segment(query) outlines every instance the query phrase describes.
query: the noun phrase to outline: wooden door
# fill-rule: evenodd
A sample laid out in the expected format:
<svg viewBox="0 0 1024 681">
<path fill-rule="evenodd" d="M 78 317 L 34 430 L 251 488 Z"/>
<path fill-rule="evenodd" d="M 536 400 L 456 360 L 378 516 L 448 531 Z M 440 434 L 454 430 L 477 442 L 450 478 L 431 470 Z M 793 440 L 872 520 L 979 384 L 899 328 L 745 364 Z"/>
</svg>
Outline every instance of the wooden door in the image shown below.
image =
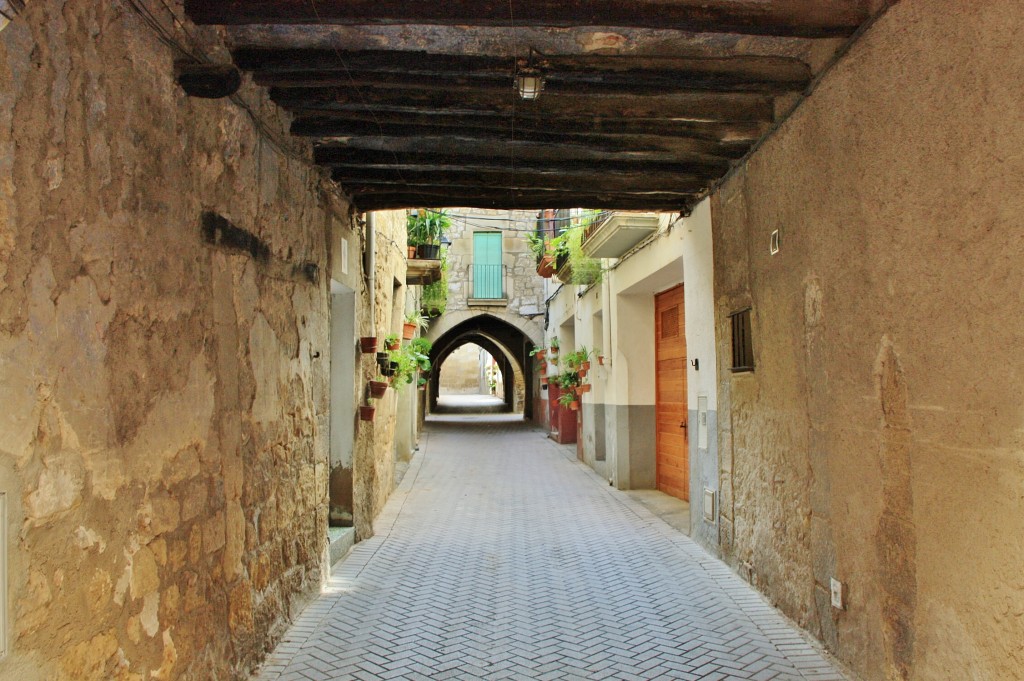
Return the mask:
<svg viewBox="0 0 1024 681">
<path fill-rule="evenodd" d="M 679 285 L 655 296 L 656 425 L 656 488 L 682 500 L 689 500 L 688 419 L 686 373 L 687 359 L 686 354 L 683 286 Z"/>
</svg>

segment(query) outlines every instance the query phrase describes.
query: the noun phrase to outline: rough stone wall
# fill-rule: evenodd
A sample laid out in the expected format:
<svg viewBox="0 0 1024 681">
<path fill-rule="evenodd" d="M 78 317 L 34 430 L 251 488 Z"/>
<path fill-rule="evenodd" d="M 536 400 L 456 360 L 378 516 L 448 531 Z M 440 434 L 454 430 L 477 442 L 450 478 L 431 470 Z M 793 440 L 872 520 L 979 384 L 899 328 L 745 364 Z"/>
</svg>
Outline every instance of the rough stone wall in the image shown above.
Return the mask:
<svg viewBox="0 0 1024 681">
<path fill-rule="evenodd" d="M 452 223 L 449 235 L 452 245 L 447 249 L 449 288 L 448 313 L 471 309 L 487 309 L 475 307 L 470 309 L 468 301 L 473 295 L 470 277 L 473 261 L 473 233 L 479 231 L 495 231 L 499 228 L 503 229 L 502 254 L 505 271 L 505 295 L 508 300 L 507 313 L 531 318 L 544 313 L 544 280 L 537 276 L 535 255 L 529 250 L 525 232 L 511 231 L 530 227 L 537 213 L 526 211 L 507 211 L 476 209 L 455 209 L 448 212 L 452 215 Z M 513 219 L 512 225 L 503 221 Z"/>
<path fill-rule="evenodd" d="M 1024 338 L 1019 296 L 1024 287 L 1021 178 L 1024 174 L 1024 112 L 1024 54 L 1019 45 L 1024 6 L 1015 0 L 903 0 L 868 31 L 779 132 L 714 197 L 715 285 L 720 387 L 720 433 L 723 552 L 769 596 L 867 679 L 1012 679 L 1024 669 L 1024 546 L 1024 462 L 1021 433 L 1024 387 L 1019 355 Z M 731 375 L 729 313 L 751 304 L 756 372 Z M 849 600 L 845 611 L 830 608 L 827 587 L 832 576 L 845 583 Z M 771 257 L 768 238 L 781 229 L 781 253 Z"/>
<path fill-rule="evenodd" d="M 481 347 L 471 343 L 462 346 L 451 354 L 445 361 L 440 371 L 440 391 L 441 395 L 450 394 L 481 394 L 489 391 L 483 379 L 481 368 Z"/>
<path fill-rule="evenodd" d="M 0 404 L 0 489 L 8 499 L 10 574 L 8 597 L 12 628 L 0 677 L 15 679 L 243 679 L 296 608 L 320 585 L 326 526 L 327 276 L 311 282 L 292 268 L 303 261 L 326 267 L 326 201 L 319 176 L 302 160 L 283 155 L 259 136 L 246 112 L 227 102 L 189 99 L 173 84 L 173 54 L 120 2 L 38 0 L 0 34 Z M 203 243 L 199 222 L 202 211 L 214 211 L 264 241 L 270 255 L 262 264 L 245 252 Z M 241 93 L 281 133 L 273 107 L 248 86 Z M 213 41 L 206 48 L 225 56 Z"/>
<path fill-rule="evenodd" d="M 399 402 L 396 388 L 389 389 L 383 399 L 367 401 L 366 382 L 378 376 L 378 367 L 372 355 L 363 355 L 359 364 L 362 382 L 358 389 L 361 404 L 374 404 L 376 408 L 374 421 L 357 421 L 354 454 L 354 473 L 353 486 L 355 527 L 358 541 L 373 536 L 373 523 L 393 489 L 395 461 L 394 442 Z M 364 312 L 360 317 L 361 335 L 378 337 L 379 349 L 383 349 L 383 338 L 390 333 L 401 335 L 407 303 L 405 282 L 406 268 L 406 232 L 404 211 L 387 211 L 375 214 L 375 276 L 373 318 Z M 368 303 L 368 295 L 364 282 L 362 299 Z M 412 390 L 413 386 L 404 386 L 401 390 Z"/>
</svg>

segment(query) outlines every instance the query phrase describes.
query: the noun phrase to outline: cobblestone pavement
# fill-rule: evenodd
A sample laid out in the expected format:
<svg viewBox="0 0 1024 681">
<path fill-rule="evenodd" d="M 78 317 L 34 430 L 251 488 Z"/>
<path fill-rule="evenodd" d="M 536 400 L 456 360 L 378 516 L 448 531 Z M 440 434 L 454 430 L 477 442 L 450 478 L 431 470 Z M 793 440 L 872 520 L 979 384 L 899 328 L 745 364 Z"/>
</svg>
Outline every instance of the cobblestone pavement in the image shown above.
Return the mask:
<svg viewBox="0 0 1024 681">
<path fill-rule="evenodd" d="M 753 590 L 715 559 L 625 495 L 614 490 L 535 429 L 512 417 L 454 417 L 431 422 L 420 453 L 376 524 L 376 536 L 357 545 L 335 572 L 324 595 L 305 610 L 258 674 L 261 680 L 396 679 L 778 679 L 829 681 L 845 679 L 810 644 Z"/>
</svg>

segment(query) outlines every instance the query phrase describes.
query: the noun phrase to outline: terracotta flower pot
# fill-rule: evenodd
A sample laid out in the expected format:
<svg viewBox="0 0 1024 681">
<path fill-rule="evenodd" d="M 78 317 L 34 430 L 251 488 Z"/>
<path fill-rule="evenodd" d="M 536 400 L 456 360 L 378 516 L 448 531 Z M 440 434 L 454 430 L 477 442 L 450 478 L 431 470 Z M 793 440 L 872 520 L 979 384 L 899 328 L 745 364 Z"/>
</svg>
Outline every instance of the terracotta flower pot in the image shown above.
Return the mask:
<svg viewBox="0 0 1024 681">
<path fill-rule="evenodd" d="M 537 274 L 543 278 L 550 278 L 554 272 L 554 266 L 555 260 L 553 256 L 543 256 L 537 266 Z"/>
<path fill-rule="evenodd" d="M 407 340 L 414 339 L 417 327 L 415 324 L 405 323 L 403 326 L 403 338 Z"/>
<path fill-rule="evenodd" d="M 407 246 L 407 255 L 408 259 L 415 259 L 417 255 L 417 246 Z"/>
<path fill-rule="evenodd" d="M 401 343 L 398 339 L 385 346 L 387 350 L 391 351 L 395 351 L 400 349 Z"/>
<path fill-rule="evenodd" d="M 544 359 L 546 355 L 547 350 L 541 350 L 534 355 L 535 359 L 539 362 L 543 362 Z"/>
<path fill-rule="evenodd" d="M 368 382 L 370 393 L 370 397 L 377 399 L 382 398 L 385 394 L 389 383 L 381 381 L 371 381 Z"/>
<path fill-rule="evenodd" d="M 587 377 L 586 376 L 588 372 L 586 369 L 581 368 L 578 372 L 578 374 L 581 379 L 585 377 Z"/>
<path fill-rule="evenodd" d="M 598 364 L 603 366 L 604 364 L 604 356 L 599 355 L 597 359 L 598 359 Z"/>
<path fill-rule="evenodd" d="M 359 414 L 360 420 L 367 421 L 373 421 L 375 414 L 375 407 L 368 405 L 361 405 L 359 408 Z"/>
<path fill-rule="evenodd" d="M 579 402 L 577 401 L 572 401 L 569 406 L 571 410 L 576 411 L 579 409 Z"/>
<path fill-rule="evenodd" d="M 590 384 L 583 384 L 578 386 L 576 392 L 578 395 L 581 394 L 586 393 L 591 391 L 592 385 Z"/>
<path fill-rule="evenodd" d="M 377 337 L 360 337 L 360 344 L 361 352 L 365 354 L 371 354 L 376 352 L 377 342 Z"/>
<path fill-rule="evenodd" d="M 589 371 L 591 364 L 592 363 L 588 360 L 582 362 L 580 368 L 582 372 L 584 372 Z"/>
</svg>

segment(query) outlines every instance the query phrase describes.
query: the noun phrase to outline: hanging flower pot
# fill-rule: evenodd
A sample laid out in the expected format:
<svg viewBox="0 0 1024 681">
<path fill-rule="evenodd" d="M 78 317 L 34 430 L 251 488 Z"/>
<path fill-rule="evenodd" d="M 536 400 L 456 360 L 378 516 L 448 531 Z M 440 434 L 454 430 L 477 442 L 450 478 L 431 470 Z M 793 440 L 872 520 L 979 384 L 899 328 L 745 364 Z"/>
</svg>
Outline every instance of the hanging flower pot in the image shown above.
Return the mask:
<svg viewBox="0 0 1024 681">
<path fill-rule="evenodd" d="M 537 270 L 538 275 L 544 278 L 549 278 L 553 275 L 555 260 L 553 256 L 544 255 L 538 263 Z"/>
<path fill-rule="evenodd" d="M 599 365 L 603 366 L 604 364 L 604 359 L 605 359 L 603 355 L 599 355 L 597 358 L 598 362 Z"/>
<path fill-rule="evenodd" d="M 576 390 L 576 394 L 580 395 L 584 393 L 590 392 L 592 387 L 591 384 L 583 384 L 578 386 Z"/>
<path fill-rule="evenodd" d="M 369 354 L 376 352 L 377 344 L 377 337 L 360 337 L 360 348 L 362 353 Z"/>
<path fill-rule="evenodd" d="M 401 345 L 401 340 L 396 337 L 389 337 L 385 339 L 385 348 L 389 351 L 395 351 L 400 349 Z"/>
<path fill-rule="evenodd" d="M 367 421 L 373 421 L 375 414 L 375 407 L 370 405 L 361 405 L 359 408 L 359 414 L 360 420 Z"/>
<path fill-rule="evenodd" d="M 572 401 L 569 406 L 571 410 L 576 411 L 579 409 L 579 402 L 577 401 Z"/>
<path fill-rule="evenodd" d="M 578 374 L 581 379 L 585 377 L 587 377 L 586 376 L 588 372 L 587 370 L 581 368 L 578 372 Z"/>
<path fill-rule="evenodd" d="M 589 371 L 591 364 L 592 363 L 588 360 L 584 360 L 586 361 L 581 362 L 580 368 L 581 372 L 584 372 Z"/>
<path fill-rule="evenodd" d="M 417 329 L 417 325 L 410 323 L 405 323 L 403 326 L 403 339 L 410 340 L 414 338 Z"/>
<path fill-rule="evenodd" d="M 371 398 L 378 399 L 384 397 L 388 387 L 388 382 L 371 380 L 368 384 Z"/>
</svg>

